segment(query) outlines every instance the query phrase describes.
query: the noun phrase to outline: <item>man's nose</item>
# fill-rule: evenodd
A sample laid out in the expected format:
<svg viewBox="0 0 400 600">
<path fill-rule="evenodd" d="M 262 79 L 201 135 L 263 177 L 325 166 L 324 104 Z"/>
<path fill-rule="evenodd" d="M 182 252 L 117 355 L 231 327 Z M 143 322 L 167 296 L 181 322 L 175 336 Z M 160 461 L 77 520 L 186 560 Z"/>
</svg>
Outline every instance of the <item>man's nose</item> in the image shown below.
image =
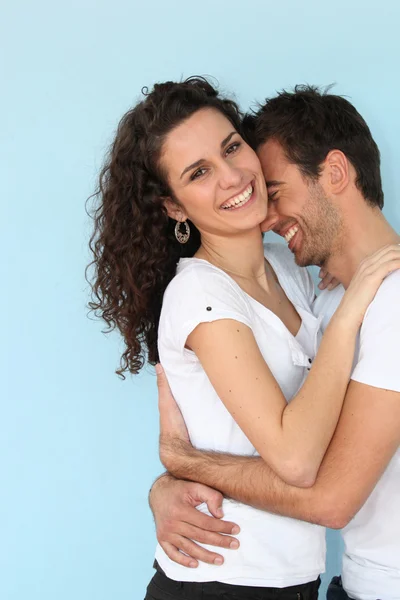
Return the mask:
<svg viewBox="0 0 400 600">
<path fill-rule="evenodd" d="M 275 228 L 279 221 L 279 219 L 278 215 L 271 215 L 268 211 L 268 214 L 265 220 L 261 223 L 260 227 L 262 232 L 267 232 Z"/>
<path fill-rule="evenodd" d="M 266 232 L 272 230 L 277 224 L 280 218 L 275 203 L 269 200 L 268 205 L 268 213 L 266 218 L 261 224 L 261 231 Z"/>
</svg>

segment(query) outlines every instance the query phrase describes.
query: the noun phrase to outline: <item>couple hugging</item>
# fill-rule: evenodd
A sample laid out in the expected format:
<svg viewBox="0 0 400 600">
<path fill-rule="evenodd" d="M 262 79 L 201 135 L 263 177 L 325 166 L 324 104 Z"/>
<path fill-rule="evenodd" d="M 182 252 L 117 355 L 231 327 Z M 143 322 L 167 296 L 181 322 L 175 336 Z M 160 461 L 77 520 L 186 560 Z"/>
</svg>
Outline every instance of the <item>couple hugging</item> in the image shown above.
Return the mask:
<svg viewBox="0 0 400 600">
<path fill-rule="evenodd" d="M 235 102 L 223 96 L 204 78 L 191 78 L 183 82 L 158 84 L 122 118 L 100 178 L 91 244 L 94 252 L 93 308 L 124 336 L 125 346 L 118 373 L 138 373 L 146 361 L 157 365 L 161 424 L 160 452 L 168 473 L 157 480 L 149 495 L 157 527 L 156 573 L 148 586 L 146 600 L 240 600 L 309 600 L 318 598 L 319 575 L 325 568 L 325 526 L 342 530 L 345 547 L 341 577 L 332 579 L 327 599 L 400 600 L 400 369 L 400 238 L 384 217 L 379 150 L 364 119 L 347 99 L 305 85 L 267 100 L 255 113 L 243 115 Z M 318 265 L 328 287 L 317 298 L 307 265 Z M 285 244 L 264 243 L 262 233 L 271 230 L 285 238 Z"/>
</svg>

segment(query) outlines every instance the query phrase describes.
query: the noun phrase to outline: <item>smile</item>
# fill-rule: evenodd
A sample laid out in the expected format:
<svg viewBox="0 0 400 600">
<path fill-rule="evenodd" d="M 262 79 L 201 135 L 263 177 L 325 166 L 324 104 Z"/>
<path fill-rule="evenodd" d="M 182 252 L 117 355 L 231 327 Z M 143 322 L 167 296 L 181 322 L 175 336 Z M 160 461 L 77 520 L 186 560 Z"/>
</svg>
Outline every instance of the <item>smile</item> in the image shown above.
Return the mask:
<svg viewBox="0 0 400 600">
<path fill-rule="evenodd" d="M 222 204 L 220 208 L 224 210 L 229 210 L 242 207 L 249 201 L 252 195 L 253 191 L 253 185 L 251 182 L 246 189 L 241 193 Z"/>
<path fill-rule="evenodd" d="M 288 230 L 284 236 L 285 239 L 288 244 L 290 241 L 298 231 L 299 229 L 300 228 L 296 225 L 295 225 Z"/>
</svg>

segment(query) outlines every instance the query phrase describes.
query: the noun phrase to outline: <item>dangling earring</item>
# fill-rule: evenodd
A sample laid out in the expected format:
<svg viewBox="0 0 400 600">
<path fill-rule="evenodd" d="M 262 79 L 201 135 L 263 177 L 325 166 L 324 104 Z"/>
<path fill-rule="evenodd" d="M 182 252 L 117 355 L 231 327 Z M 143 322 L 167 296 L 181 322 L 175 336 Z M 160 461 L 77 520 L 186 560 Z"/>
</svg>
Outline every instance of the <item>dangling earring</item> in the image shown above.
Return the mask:
<svg viewBox="0 0 400 600">
<path fill-rule="evenodd" d="M 178 242 L 182 244 L 184 244 L 188 242 L 190 235 L 190 228 L 186 220 L 183 222 L 177 221 L 175 228 L 175 236 Z M 183 234 L 180 230 L 180 225 L 184 225 L 185 229 L 185 231 Z"/>
</svg>

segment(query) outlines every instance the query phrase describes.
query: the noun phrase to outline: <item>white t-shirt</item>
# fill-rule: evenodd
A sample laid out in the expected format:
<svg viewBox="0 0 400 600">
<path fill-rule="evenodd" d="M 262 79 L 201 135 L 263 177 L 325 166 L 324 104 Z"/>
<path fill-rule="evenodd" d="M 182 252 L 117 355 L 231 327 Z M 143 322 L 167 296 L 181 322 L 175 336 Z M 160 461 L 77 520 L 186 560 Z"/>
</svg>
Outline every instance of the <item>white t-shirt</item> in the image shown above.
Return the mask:
<svg viewBox="0 0 400 600">
<path fill-rule="evenodd" d="M 302 319 L 301 329 L 295 338 L 277 316 L 244 292 L 232 278 L 206 261 L 197 259 L 184 259 L 180 261 L 176 275 L 165 292 L 159 328 L 159 354 L 173 393 L 183 413 L 192 442 L 198 448 L 226 452 L 241 455 L 257 455 L 256 450 L 236 423 L 216 393 L 195 354 L 184 347 L 187 337 L 199 323 L 225 319 L 233 319 L 243 323 L 252 329 L 262 354 L 288 401 L 294 396 L 304 381 L 318 345 L 320 320 L 312 315 L 310 308 L 314 295 L 314 288 L 307 271 L 296 266 L 291 252 L 284 245 L 268 244 L 265 248 L 265 256 L 272 266 L 287 296 L 291 300 Z M 179 581 L 220 581 L 231 584 L 270 587 L 284 587 L 314 581 L 325 568 L 325 535 L 323 527 L 265 512 L 226 498 L 223 503 L 224 518 L 240 525 L 240 549 L 234 550 L 218 549 L 226 561 L 221 567 L 202 563 L 195 569 L 189 569 L 172 562 L 158 545 L 156 558 L 168 577 Z M 205 505 L 199 509 L 208 512 Z"/>
<path fill-rule="evenodd" d="M 342 531 L 345 547 L 342 571 L 343 586 L 350 597 L 359 600 L 400 600 L 400 450 L 397 450 L 374 490 L 364 505 L 352 520 Z M 374 387 L 400 392 L 400 365 L 399 350 L 400 328 L 400 272 L 396 271 L 385 279 L 368 309 L 360 332 L 359 347 L 352 376 L 353 380 Z M 327 325 L 344 292 L 343 287 L 338 287 L 334 292 L 323 292 L 315 302 L 314 313 L 322 319 L 323 327 Z"/>
</svg>

